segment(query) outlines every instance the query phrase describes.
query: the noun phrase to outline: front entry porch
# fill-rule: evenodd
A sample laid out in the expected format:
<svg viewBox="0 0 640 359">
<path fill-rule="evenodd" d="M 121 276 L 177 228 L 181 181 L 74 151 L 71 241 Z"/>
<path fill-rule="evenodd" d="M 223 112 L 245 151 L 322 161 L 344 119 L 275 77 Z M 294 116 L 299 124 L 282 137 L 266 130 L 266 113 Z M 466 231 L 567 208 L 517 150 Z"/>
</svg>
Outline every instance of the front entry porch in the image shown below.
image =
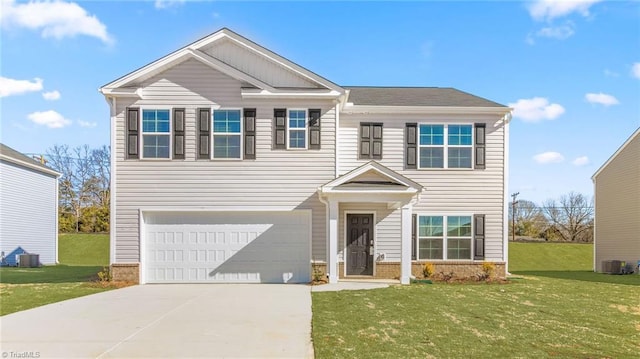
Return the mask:
<svg viewBox="0 0 640 359">
<path fill-rule="evenodd" d="M 318 188 L 319 199 L 327 205 L 327 252 L 326 271 L 329 283 L 337 283 L 340 278 L 380 278 L 380 272 L 387 268 L 397 271 L 399 262 L 399 273 L 395 277 L 388 273 L 385 278 L 398 278 L 402 284 L 409 284 L 411 275 L 411 260 L 412 204 L 423 190 L 421 185 L 376 162 L 372 161 Z M 377 238 L 384 226 L 386 241 L 383 246 Z"/>
</svg>

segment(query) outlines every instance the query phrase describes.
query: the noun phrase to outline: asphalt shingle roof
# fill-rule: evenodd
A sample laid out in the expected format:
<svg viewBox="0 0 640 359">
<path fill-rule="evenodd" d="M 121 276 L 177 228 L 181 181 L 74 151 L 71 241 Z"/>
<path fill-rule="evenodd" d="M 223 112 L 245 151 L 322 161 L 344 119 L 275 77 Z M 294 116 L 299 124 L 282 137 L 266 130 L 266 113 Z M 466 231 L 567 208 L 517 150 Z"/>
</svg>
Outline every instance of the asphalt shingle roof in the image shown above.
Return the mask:
<svg viewBox="0 0 640 359">
<path fill-rule="evenodd" d="M 384 106 L 439 106 L 472 107 L 506 107 L 506 106 L 459 90 L 452 88 L 424 87 L 356 87 L 346 86 L 345 89 L 350 90 L 348 101 L 355 105 Z"/>
</svg>

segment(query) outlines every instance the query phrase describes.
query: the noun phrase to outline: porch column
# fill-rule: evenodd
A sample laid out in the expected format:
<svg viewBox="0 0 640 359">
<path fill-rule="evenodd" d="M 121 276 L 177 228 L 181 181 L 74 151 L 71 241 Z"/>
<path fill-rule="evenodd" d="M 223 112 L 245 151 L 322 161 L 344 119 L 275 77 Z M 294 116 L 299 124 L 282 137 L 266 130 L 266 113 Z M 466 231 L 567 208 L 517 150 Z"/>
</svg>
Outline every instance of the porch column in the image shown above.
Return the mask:
<svg viewBox="0 0 640 359">
<path fill-rule="evenodd" d="M 338 202 L 330 198 L 329 203 L 329 215 L 328 222 L 329 220 L 328 237 L 328 262 L 327 271 L 329 282 L 330 284 L 337 283 L 339 275 L 338 272 L 338 264 L 337 260 L 338 252 L 338 221 L 339 215 L 338 206 Z"/>
<path fill-rule="evenodd" d="M 401 213 L 401 267 L 400 280 L 401 284 L 410 284 L 411 268 L 411 254 L 412 246 L 411 242 L 412 226 L 412 204 L 408 204 L 402 207 Z"/>
</svg>

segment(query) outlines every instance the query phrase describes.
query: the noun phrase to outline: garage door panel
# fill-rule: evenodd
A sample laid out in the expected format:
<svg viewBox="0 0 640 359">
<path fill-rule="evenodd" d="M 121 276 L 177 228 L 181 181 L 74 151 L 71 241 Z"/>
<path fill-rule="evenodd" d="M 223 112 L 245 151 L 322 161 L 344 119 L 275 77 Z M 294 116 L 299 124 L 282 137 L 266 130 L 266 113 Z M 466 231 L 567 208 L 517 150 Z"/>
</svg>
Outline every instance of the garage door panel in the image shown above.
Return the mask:
<svg viewBox="0 0 640 359">
<path fill-rule="evenodd" d="M 308 282 L 310 278 L 310 217 L 305 212 L 283 212 L 261 213 L 249 213 L 223 214 L 213 213 L 188 215 L 182 214 L 173 219 L 178 223 L 171 224 L 172 218 L 166 214 L 151 216 L 146 231 L 147 251 L 146 266 L 147 282 L 154 283 L 185 282 Z"/>
</svg>

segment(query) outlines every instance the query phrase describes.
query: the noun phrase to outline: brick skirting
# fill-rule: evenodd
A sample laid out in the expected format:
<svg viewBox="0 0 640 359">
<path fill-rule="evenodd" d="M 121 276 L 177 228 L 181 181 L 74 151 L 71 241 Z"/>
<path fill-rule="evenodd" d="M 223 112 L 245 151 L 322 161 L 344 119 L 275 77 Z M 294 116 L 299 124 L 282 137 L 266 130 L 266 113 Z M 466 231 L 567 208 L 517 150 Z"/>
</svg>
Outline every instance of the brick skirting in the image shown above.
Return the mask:
<svg viewBox="0 0 640 359">
<path fill-rule="evenodd" d="M 138 284 L 140 283 L 139 270 L 139 263 L 115 263 L 110 266 L 112 276 L 112 280 L 118 282 L 120 281 L 125 282 L 130 282 Z"/>
<path fill-rule="evenodd" d="M 433 263 L 435 274 L 442 273 L 448 274 L 452 272 L 455 278 L 467 278 L 474 277 L 482 272 L 483 261 L 412 261 L 412 275 L 418 278 L 423 278 L 423 267 L 425 263 Z M 400 262 L 379 262 L 375 264 L 375 275 L 371 278 L 378 279 L 399 279 L 400 275 Z M 496 266 L 493 275 L 494 278 L 506 278 L 505 266 L 505 262 L 491 262 Z M 318 271 L 320 278 L 326 278 L 326 263 L 313 263 L 314 271 Z M 339 262 L 339 278 L 345 278 L 344 273 L 344 263 Z"/>
</svg>

